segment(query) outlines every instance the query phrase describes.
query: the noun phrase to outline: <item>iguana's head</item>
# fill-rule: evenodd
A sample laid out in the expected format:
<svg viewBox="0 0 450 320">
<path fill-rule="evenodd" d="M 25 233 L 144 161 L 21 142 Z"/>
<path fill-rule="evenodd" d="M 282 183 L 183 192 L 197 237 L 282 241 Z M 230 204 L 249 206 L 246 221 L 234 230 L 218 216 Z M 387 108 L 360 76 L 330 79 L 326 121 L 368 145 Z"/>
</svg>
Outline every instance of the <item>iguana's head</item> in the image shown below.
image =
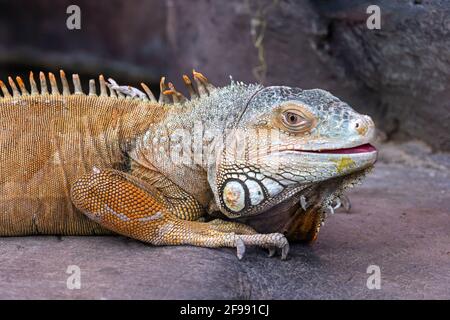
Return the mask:
<svg viewBox="0 0 450 320">
<path fill-rule="evenodd" d="M 329 181 L 338 181 L 331 193 L 348 177 L 354 176 L 372 166 L 376 162 L 377 150 L 368 143 L 373 139 L 375 127 L 370 117 L 356 112 L 348 105 L 326 91 L 317 89 L 310 90 L 278 86 L 274 87 L 258 88 L 239 107 L 239 113 L 227 134 L 224 146 L 217 155 L 214 165 L 209 168 L 208 177 L 217 204 L 221 212 L 230 217 L 242 217 L 260 214 L 295 196 L 298 200 L 302 192 L 310 192 L 314 187 L 325 184 Z M 319 201 L 329 201 L 322 196 Z"/>
<path fill-rule="evenodd" d="M 173 97 L 173 104 L 166 107 L 161 121 L 150 126 L 145 133 L 136 140 L 131 157 L 140 164 L 157 170 L 196 198 L 203 204 L 210 203 L 209 210 L 221 212 L 232 219 L 258 215 L 264 219 L 265 214 L 288 213 L 287 222 L 280 229 L 277 225 L 272 231 L 293 230 L 291 239 L 313 240 L 325 216 L 324 212 L 346 187 L 353 185 L 374 165 L 378 151 L 369 143 L 374 137 L 375 125 L 369 116 L 359 114 L 347 104 L 328 92 L 320 89 L 305 90 L 283 86 L 263 87 L 259 85 L 248 85 L 232 81 L 230 85 L 220 88 L 213 87 L 203 75 L 194 71 L 193 75 L 197 85 L 196 91 L 187 75 L 183 77 L 193 99 L 187 100 L 170 84 L 170 90 L 164 90 L 164 77 L 161 82 L 161 95 L 159 101 L 165 103 L 166 94 Z M 294 220 L 291 215 L 293 209 L 295 213 Z"/>
</svg>

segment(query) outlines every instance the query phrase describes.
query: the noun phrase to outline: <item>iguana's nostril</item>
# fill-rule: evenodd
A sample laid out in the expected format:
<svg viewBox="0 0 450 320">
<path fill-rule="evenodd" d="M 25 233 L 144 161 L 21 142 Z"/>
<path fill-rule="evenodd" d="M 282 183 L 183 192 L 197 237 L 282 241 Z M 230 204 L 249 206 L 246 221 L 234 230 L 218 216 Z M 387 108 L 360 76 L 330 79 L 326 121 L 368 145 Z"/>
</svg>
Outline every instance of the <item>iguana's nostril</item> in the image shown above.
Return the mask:
<svg viewBox="0 0 450 320">
<path fill-rule="evenodd" d="M 354 122 L 353 126 L 359 135 L 365 135 L 369 129 L 369 122 L 365 115 L 355 121 Z"/>
</svg>

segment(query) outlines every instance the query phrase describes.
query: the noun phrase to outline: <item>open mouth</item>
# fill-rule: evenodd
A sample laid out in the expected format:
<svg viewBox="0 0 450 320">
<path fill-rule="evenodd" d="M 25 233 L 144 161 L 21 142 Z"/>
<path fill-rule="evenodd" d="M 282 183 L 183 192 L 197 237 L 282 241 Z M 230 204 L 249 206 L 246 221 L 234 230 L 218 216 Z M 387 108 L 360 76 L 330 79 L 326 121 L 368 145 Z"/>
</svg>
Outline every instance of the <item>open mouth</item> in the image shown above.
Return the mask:
<svg viewBox="0 0 450 320">
<path fill-rule="evenodd" d="M 338 154 L 348 154 L 363 153 L 367 153 L 377 151 L 375 147 L 370 144 L 364 144 L 362 145 L 350 148 L 336 149 L 328 149 L 313 151 L 303 151 L 306 152 L 317 153 Z"/>
</svg>

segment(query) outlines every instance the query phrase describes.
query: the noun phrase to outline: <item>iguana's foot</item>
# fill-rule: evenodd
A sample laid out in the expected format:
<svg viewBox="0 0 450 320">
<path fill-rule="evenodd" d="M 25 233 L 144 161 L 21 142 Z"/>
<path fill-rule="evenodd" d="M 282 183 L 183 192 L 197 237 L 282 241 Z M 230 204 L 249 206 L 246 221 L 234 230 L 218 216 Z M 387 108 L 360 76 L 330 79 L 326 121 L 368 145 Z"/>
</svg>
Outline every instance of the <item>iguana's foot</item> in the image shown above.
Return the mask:
<svg viewBox="0 0 450 320">
<path fill-rule="evenodd" d="M 246 246 L 251 245 L 271 249 L 280 249 L 282 259 L 286 258 L 289 248 L 286 238 L 281 233 L 263 234 L 258 234 L 251 228 L 239 223 L 219 220 L 214 220 L 208 223 L 183 220 L 178 218 L 171 212 L 162 195 L 150 185 L 120 171 L 96 169 L 93 173 L 79 178 L 72 187 L 71 194 L 74 205 L 89 217 L 108 229 L 123 235 L 156 245 L 180 245 L 184 244 L 208 247 L 237 247 L 237 254 L 240 259 L 244 256 Z"/>
<path fill-rule="evenodd" d="M 334 199 L 330 205 L 328 207 L 329 212 L 332 214 L 334 214 L 336 210 L 342 207 L 345 211 L 345 213 L 350 213 L 351 208 L 351 204 L 350 200 L 347 195 L 342 194 Z"/>
<path fill-rule="evenodd" d="M 344 194 L 338 197 L 339 207 L 343 207 L 346 213 L 350 213 L 351 209 L 351 202 L 348 196 Z"/>
<path fill-rule="evenodd" d="M 265 234 L 243 235 L 236 235 L 241 240 L 244 245 L 251 245 L 258 246 L 269 249 L 269 257 L 275 256 L 277 249 L 281 251 L 281 259 L 284 260 L 286 259 L 289 251 L 289 244 L 286 238 L 283 234 L 279 233 L 273 233 L 269 234 Z M 244 252 L 240 253 L 240 248 L 238 247 L 237 255 L 239 259 L 241 259 L 245 251 L 245 247 Z"/>
<path fill-rule="evenodd" d="M 234 235 L 238 258 L 241 259 L 244 255 L 246 246 L 258 246 L 269 249 L 269 257 L 274 256 L 278 250 L 280 250 L 282 259 L 286 259 L 289 249 L 289 245 L 287 240 L 284 235 L 280 233 L 264 234 L 259 234 L 251 227 L 241 223 L 217 219 L 215 219 L 206 223 L 216 231 L 226 234 L 230 233 Z"/>
</svg>

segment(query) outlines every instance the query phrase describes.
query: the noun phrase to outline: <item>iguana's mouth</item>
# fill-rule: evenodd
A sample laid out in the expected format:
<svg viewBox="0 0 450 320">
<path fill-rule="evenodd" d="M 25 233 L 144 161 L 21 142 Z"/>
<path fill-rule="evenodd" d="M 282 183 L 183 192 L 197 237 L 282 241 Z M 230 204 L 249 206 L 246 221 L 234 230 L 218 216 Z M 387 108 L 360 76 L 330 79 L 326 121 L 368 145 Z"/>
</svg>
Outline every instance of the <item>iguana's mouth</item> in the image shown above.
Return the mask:
<svg viewBox="0 0 450 320">
<path fill-rule="evenodd" d="M 315 153 L 336 154 L 349 154 L 364 153 L 368 153 L 378 151 L 375 147 L 370 144 L 365 144 L 350 148 L 334 149 L 328 149 L 309 151 L 311 150 L 301 150 L 302 152 Z"/>
</svg>

